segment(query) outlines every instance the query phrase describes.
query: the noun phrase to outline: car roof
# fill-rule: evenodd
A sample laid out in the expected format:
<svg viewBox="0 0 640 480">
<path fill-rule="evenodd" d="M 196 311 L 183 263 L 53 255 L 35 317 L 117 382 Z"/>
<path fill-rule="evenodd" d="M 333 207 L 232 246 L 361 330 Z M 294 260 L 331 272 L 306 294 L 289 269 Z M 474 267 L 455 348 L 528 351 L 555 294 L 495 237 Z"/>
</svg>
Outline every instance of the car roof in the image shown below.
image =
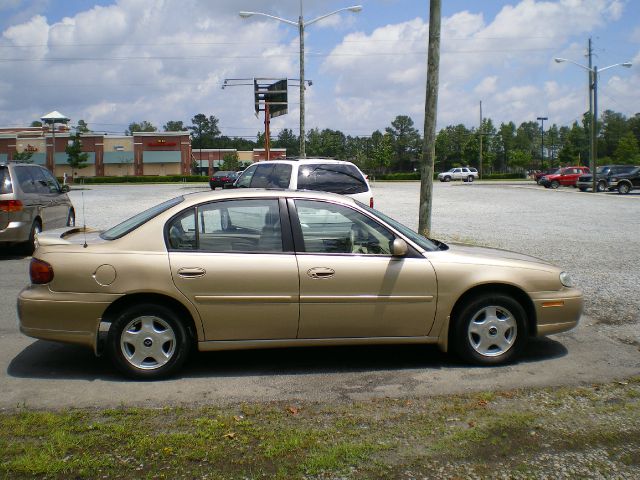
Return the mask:
<svg viewBox="0 0 640 480">
<path fill-rule="evenodd" d="M 231 189 L 192 193 L 184 195 L 185 201 L 180 204 L 182 207 L 189 206 L 208 201 L 218 200 L 246 198 L 274 198 L 272 197 L 315 199 L 329 201 L 336 201 L 341 203 L 354 205 L 356 203 L 353 198 L 328 192 L 305 190 L 275 189 L 249 188 L 239 188 L 237 189 Z"/>
<path fill-rule="evenodd" d="M 308 164 L 315 164 L 319 163 L 336 164 L 349 164 L 353 165 L 353 163 L 348 161 L 332 159 L 322 158 L 307 158 L 303 159 L 278 159 L 255 162 L 257 164 L 272 163 L 297 164 L 303 165 Z"/>
</svg>

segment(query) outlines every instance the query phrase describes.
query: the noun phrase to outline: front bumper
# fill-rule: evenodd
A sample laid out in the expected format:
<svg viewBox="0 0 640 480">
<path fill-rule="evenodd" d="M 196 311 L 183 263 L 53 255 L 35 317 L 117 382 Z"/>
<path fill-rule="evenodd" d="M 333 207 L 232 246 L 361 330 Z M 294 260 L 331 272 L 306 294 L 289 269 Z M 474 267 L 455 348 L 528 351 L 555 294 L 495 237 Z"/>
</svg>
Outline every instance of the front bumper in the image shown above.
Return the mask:
<svg viewBox="0 0 640 480">
<path fill-rule="evenodd" d="M 579 290 L 571 288 L 565 288 L 557 292 L 539 292 L 530 295 L 534 305 L 537 321 L 536 336 L 544 336 L 569 330 L 576 327 L 583 312 L 584 304 L 582 293 Z"/>
<path fill-rule="evenodd" d="M 543 186 L 548 187 L 552 184 L 551 183 L 547 178 L 544 177 L 539 180 L 539 184 Z"/>
<path fill-rule="evenodd" d="M 31 285 L 22 290 L 18 296 L 17 305 L 20 331 L 26 335 L 35 338 L 79 345 L 90 347 L 96 351 L 97 345 L 97 336 L 101 318 L 108 306 L 121 295 L 106 294 L 59 292 L 52 292 L 47 285 Z"/>
</svg>

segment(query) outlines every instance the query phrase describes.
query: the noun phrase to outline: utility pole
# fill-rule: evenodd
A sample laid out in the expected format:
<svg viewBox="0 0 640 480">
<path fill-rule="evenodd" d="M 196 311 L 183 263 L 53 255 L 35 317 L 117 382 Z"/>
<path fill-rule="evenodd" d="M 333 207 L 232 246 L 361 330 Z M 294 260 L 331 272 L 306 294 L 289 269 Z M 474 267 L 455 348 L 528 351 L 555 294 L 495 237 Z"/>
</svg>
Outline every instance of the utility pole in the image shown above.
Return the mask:
<svg viewBox="0 0 640 480">
<path fill-rule="evenodd" d="M 435 157 L 435 139 L 437 116 L 437 106 L 439 82 L 440 41 L 441 19 L 441 0 L 430 0 L 429 19 L 429 27 L 426 92 L 424 134 L 422 158 L 422 167 L 419 212 L 419 233 L 429 237 L 431 229 L 431 222 L 433 187 L 433 180 Z"/>
<path fill-rule="evenodd" d="M 483 126 L 482 103 L 482 100 L 479 103 L 480 111 L 479 138 L 479 147 L 480 145 L 479 154 L 479 178 L 483 178 L 483 153 L 482 149 L 483 145 L 483 134 L 482 130 Z"/>
<path fill-rule="evenodd" d="M 595 172 L 596 168 L 595 153 L 594 149 L 595 145 L 594 139 L 595 137 L 595 128 L 593 102 L 594 98 L 593 93 L 593 81 L 592 58 L 593 51 L 592 46 L 592 40 L 589 36 L 588 43 L 588 53 L 587 51 L 588 63 L 589 99 L 589 117 L 590 122 L 589 149 L 590 156 L 589 163 L 593 178 L 592 186 L 593 186 L 592 192 L 595 193 L 596 191 L 595 187 L 596 183 Z"/>
<path fill-rule="evenodd" d="M 541 121 L 541 161 L 540 166 L 541 170 L 544 170 L 544 121 L 549 119 L 547 118 L 549 117 L 537 117 L 537 120 Z"/>
</svg>

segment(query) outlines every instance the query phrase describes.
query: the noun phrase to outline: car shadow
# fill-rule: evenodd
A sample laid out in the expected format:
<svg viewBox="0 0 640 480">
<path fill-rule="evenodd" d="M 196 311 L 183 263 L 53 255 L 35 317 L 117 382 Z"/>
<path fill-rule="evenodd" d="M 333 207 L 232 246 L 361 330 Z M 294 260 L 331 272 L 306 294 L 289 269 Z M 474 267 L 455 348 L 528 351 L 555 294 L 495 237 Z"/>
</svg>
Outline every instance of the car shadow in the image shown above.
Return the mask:
<svg viewBox="0 0 640 480">
<path fill-rule="evenodd" d="M 4 246 L 0 247 L 0 261 L 5 260 L 18 260 L 26 258 L 30 256 L 24 252 L 25 248 L 20 245 L 11 245 L 9 246 Z"/>
<path fill-rule="evenodd" d="M 376 346 L 311 347 L 210 352 L 194 352 L 183 368 L 172 379 L 181 378 L 273 376 L 370 372 L 380 371 L 425 370 L 443 371 L 470 367 L 455 356 L 443 353 L 434 345 L 383 345 Z M 105 357 L 96 358 L 91 350 L 78 346 L 38 340 L 27 347 L 12 360 L 6 369 L 9 376 L 20 378 L 74 379 L 113 381 L 126 381 Z M 525 364 L 560 358 L 568 353 L 566 347 L 556 339 L 531 339 L 521 357 L 511 365 Z"/>
</svg>

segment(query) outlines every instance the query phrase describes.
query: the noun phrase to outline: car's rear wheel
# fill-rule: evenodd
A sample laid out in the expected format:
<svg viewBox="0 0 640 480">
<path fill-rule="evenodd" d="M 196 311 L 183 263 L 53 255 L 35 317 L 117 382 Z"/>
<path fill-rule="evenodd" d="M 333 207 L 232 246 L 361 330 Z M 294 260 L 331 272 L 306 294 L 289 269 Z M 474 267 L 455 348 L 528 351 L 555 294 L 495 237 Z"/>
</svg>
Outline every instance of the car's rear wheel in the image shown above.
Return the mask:
<svg viewBox="0 0 640 480">
<path fill-rule="evenodd" d="M 599 181 L 597 185 L 597 191 L 600 192 L 605 192 L 607 188 L 607 186 L 606 182 L 602 181 Z"/>
<path fill-rule="evenodd" d="M 29 237 L 27 241 L 23 244 L 22 249 L 26 255 L 32 255 L 36 247 L 35 244 L 35 239 L 37 235 L 42 231 L 42 226 L 40 220 L 36 219 L 33 223 L 31 228 Z"/>
<path fill-rule="evenodd" d="M 618 185 L 618 192 L 621 194 L 628 194 L 630 190 L 630 186 L 628 183 L 624 182 L 623 182 Z"/>
<path fill-rule="evenodd" d="M 555 180 L 551 182 L 550 187 L 553 189 L 557 189 L 560 185 L 558 181 Z"/>
<path fill-rule="evenodd" d="M 453 320 L 452 345 L 457 354 L 469 362 L 482 365 L 494 365 L 506 363 L 516 357 L 523 349 L 528 339 L 527 316 L 523 307 L 512 297 L 500 294 L 488 294 L 473 298 L 460 311 Z"/>
<path fill-rule="evenodd" d="M 116 367 L 126 375 L 133 378 L 144 379 L 155 379 L 167 376 L 179 369 L 187 358 L 191 346 L 186 328 L 173 311 L 161 305 L 141 304 L 126 309 L 112 324 L 107 345 L 109 354 Z"/>
<path fill-rule="evenodd" d="M 467 177 L 467 182 L 472 182 L 474 181 L 474 177 L 471 175 Z"/>
</svg>

